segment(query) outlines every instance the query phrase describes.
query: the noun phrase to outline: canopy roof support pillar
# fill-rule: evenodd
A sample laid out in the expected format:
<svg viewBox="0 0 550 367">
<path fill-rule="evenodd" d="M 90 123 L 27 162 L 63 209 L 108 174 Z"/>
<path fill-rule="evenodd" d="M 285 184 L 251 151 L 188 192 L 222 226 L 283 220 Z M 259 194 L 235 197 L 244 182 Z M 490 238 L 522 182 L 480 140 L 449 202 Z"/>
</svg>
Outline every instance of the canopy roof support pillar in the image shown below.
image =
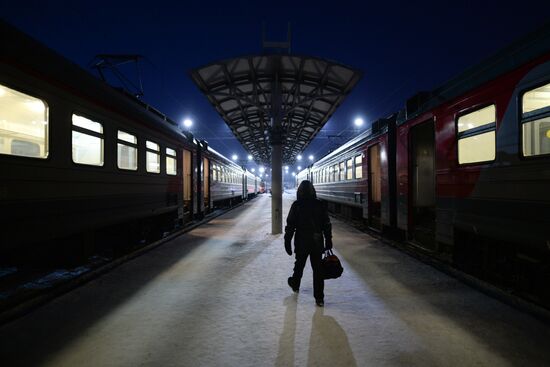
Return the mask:
<svg viewBox="0 0 550 367">
<path fill-rule="evenodd" d="M 282 107 L 281 86 L 279 80 L 279 73 L 277 69 L 274 74 L 272 85 L 271 104 L 271 115 L 272 119 L 270 140 L 271 144 L 271 158 L 272 200 L 272 234 L 278 234 L 282 233 L 282 161 L 283 154 L 282 150 L 283 136 L 282 122 L 283 114 Z M 275 64 L 275 68 L 279 68 L 279 59 Z"/>
</svg>

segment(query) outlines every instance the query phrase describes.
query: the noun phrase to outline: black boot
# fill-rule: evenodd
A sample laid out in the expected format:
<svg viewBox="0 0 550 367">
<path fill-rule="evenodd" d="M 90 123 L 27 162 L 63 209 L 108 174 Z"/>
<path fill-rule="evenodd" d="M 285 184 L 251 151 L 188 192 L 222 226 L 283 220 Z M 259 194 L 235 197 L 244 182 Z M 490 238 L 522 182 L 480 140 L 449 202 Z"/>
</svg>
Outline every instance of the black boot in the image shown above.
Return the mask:
<svg viewBox="0 0 550 367">
<path fill-rule="evenodd" d="M 288 284 L 291 288 L 293 291 L 293 292 L 297 293 L 299 292 L 299 288 L 295 286 L 294 280 L 293 277 L 289 277 L 288 280 Z"/>
<path fill-rule="evenodd" d="M 319 307 L 324 307 L 324 300 L 320 299 L 316 299 L 316 305 Z"/>
</svg>

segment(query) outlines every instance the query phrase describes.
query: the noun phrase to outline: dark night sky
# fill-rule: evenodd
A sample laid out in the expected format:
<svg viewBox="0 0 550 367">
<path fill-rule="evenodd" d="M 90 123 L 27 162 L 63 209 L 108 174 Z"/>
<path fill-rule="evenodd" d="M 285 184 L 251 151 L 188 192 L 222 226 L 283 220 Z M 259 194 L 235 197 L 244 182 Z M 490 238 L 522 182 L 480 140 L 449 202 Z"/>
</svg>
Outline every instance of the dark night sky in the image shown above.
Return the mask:
<svg viewBox="0 0 550 367">
<path fill-rule="evenodd" d="M 359 115 L 368 122 L 387 115 L 401 108 L 407 98 L 419 91 L 432 89 L 521 36 L 541 26 L 550 13 L 550 1 L 480 1 L 444 2 L 348 1 L 318 2 L 216 1 L 177 2 L 29 1 L 20 2 L 0 0 L 0 13 L 2 18 L 88 70 L 93 56 L 99 53 L 128 53 L 144 55 L 147 59 L 142 65 L 145 95 L 143 99 L 178 122 L 189 115 L 194 121 L 193 133 L 227 156 L 237 152 L 243 158 L 246 154 L 226 125 L 186 75 L 189 70 L 217 60 L 261 52 L 261 25 L 264 20 L 268 27 L 268 39 L 285 40 L 287 21 L 292 23 L 292 53 L 327 58 L 360 69 L 364 74 L 362 79 L 305 153 L 319 157 L 346 139 L 326 138 L 339 133 L 348 138 L 355 133 L 352 120 Z M 132 77 L 133 69 L 124 70 Z"/>
</svg>

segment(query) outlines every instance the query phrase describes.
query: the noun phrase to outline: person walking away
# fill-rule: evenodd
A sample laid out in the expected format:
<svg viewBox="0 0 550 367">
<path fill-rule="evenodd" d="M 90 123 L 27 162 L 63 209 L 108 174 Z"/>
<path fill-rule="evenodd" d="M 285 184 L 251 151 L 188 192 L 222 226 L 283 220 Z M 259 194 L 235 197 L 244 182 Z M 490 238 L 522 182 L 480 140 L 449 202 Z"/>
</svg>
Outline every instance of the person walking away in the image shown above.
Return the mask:
<svg viewBox="0 0 550 367">
<path fill-rule="evenodd" d="M 297 191 L 297 200 L 293 202 L 288 215 L 284 238 L 285 245 L 285 249 L 288 255 L 292 256 L 292 248 L 291 243 L 294 236 L 295 263 L 292 277 L 288 277 L 288 284 L 294 292 L 298 292 L 299 290 L 304 267 L 309 256 L 313 274 L 313 282 L 314 296 L 317 306 L 324 307 L 324 281 L 321 264 L 322 255 L 325 250 L 332 249 L 332 236 L 331 225 L 327 207 L 325 203 L 317 199 L 315 189 L 312 183 L 307 180 L 303 180 L 300 184 Z"/>
</svg>

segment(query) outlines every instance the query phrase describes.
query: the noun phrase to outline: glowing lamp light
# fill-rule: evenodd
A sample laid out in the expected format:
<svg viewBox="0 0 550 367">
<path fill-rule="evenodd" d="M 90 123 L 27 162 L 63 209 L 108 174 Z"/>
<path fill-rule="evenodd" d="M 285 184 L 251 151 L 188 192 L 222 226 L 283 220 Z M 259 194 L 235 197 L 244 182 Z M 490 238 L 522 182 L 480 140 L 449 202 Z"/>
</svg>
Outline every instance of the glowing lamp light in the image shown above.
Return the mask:
<svg viewBox="0 0 550 367">
<path fill-rule="evenodd" d="M 300 170 L 301 170 L 301 166 L 298 166 L 297 169 Z"/>
<path fill-rule="evenodd" d="M 250 162 L 253 158 L 252 155 L 248 155 L 248 157 L 247 157 Z"/>
<path fill-rule="evenodd" d="M 289 170 L 289 166 L 284 166 L 285 171 L 286 170 Z"/>
<path fill-rule="evenodd" d="M 266 170 L 265 169 L 264 167 L 260 167 L 259 170 L 260 173 L 262 173 Z"/>
<path fill-rule="evenodd" d="M 308 158 L 310 161 L 313 161 L 314 157 L 313 155 L 309 155 Z"/>
<path fill-rule="evenodd" d="M 255 172 L 255 168 L 253 168 L 252 167 L 251 172 Z"/>
<path fill-rule="evenodd" d="M 193 121 L 191 119 L 187 118 L 185 119 L 184 119 L 183 123 L 184 127 L 189 128 L 193 125 Z"/>
<path fill-rule="evenodd" d="M 238 159 L 238 156 L 235 154 L 232 155 L 232 160 L 235 161 Z"/>
<path fill-rule="evenodd" d="M 301 161 L 300 160 L 302 159 L 302 155 L 297 155 L 297 160 Z"/>
<path fill-rule="evenodd" d="M 294 172 L 292 172 L 292 176 L 296 176 L 296 173 Z"/>
<path fill-rule="evenodd" d="M 354 122 L 355 126 L 359 127 L 363 125 L 364 124 L 364 120 L 361 118 L 359 117 L 354 120 Z"/>
</svg>

